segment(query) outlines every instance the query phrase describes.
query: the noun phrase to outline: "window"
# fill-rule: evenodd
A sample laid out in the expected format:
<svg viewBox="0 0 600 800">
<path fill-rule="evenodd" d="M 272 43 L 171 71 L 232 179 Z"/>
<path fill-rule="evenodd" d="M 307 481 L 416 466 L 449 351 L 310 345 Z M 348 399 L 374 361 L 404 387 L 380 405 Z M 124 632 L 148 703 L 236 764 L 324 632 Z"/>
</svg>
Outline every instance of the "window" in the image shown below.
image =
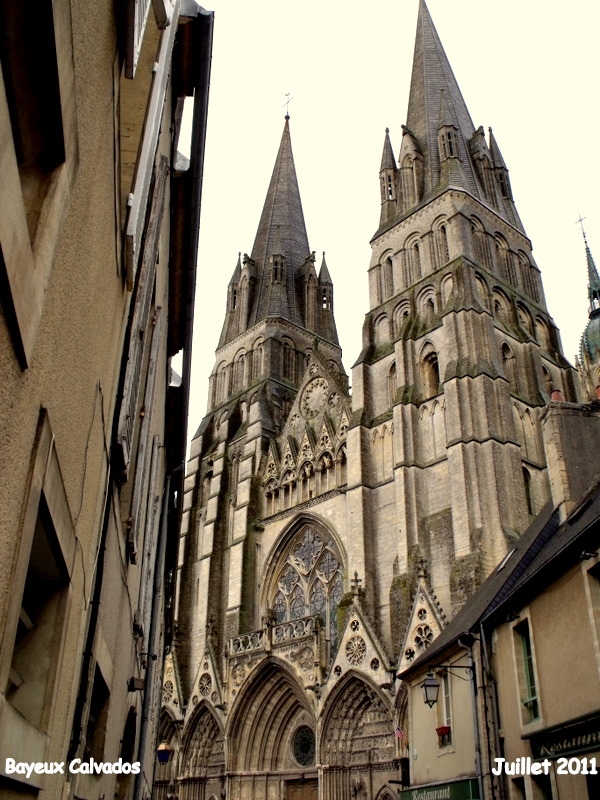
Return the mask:
<svg viewBox="0 0 600 800">
<path fill-rule="evenodd" d="M 47 706 L 57 667 L 57 648 L 62 638 L 68 581 L 67 569 L 58 542 L 46 501 L 42 493 L 40 501 L 24 588 L 21 600 L 18 624 L 14 643 L 7 690 L 7 700 L 30 722 L 37 728 L 47 729 Z"/>
<path fill-rule="evenodd" d="M 105 738 L 110 698 L 110 692 L 98 665 L 96 664 L 91 698 L 90 702 L 84 749 L 84 757 L 88 759 L 91 757 L 100 762 L 103 760 Z"/>
<path fill-rule="evenodd" d="M 452 743 L 452 719 L 451 706 L 450 677 L 448 671 L 440 676 L 440 692 L 438 706 L 438 726 L 437 730 L 439 747 L 446 747 Z"/>
<path fill-rule="evenodd" d="M 0 667 L 6 699 L 1 733 L 12 741 L 28 741 L 42 748 L 52 727 L 56 691 L 62 676 L 66 617 L 69 600 L 69 581 L 76 554 L 76 541 L 52 432 L 46 410 L 41 410 L 30 465 L 30 482 L 24 505 L 19 549 L 12 573 L 14 583 L 8 587 L 9 595 L 4 639 L 0 646 Z"/>
<path fill-rule="evenodd" d="M 519 686 L 521 694 L 522 712 L 522 720 L 524 724 L 537 720 L 539 716 L 539 707 L 532 645 L 528 619 L 514 627 L 517 662 L 517 666 L 519 677 Z"/>
<path fill-rule="evenodd" d="M 397 391 L 397 373 L 396 362 L 393 362 L 388 372 L 388 401 L 390 406 L 393 406 L 395 403 Z"/>
<path fill-rule="evenodd" d="M 440 390 L 440 378 L 438 358 L 437 354 L 432 345 L 430 343 L 425 349 L 422 358 L 422 365 L 423 397 L 428 398 L 439 394 Z"/>
<path fill-rule="evenodd" d="M 337 639 L 337 609 L 344 592 L 341 559 L 334 543 L 328 536 L 310 526 L 305 528 L 294 538 L 283 565 L 278 571 L 269 601 L 269 605 L 274 611 L 278 624 L 296 620 L 308 616 L 320 615 L 325 625 L 326 637 L 332 645 Z M 275 638 L 279 635 L 275 629 Z"/>
<path fill-rule="evenodd" d="M 30 239 L 34 240 L 42 207 L 53 170 L 65 161 L 65 150 L 52 2 L 48 0 L 40 0 L 33 15 L 25 3 L 3 3 L 0 10 L 0 57 L 6 90 L 14 145 L 18 165 Z"/>
<path fill-rule="evenodd" d="M 56 247 L 63 228 L 62 223 L 68 208 L 71 185 L 77 167 L 77 123 L 75 100 L 70 7 L 66 0 L 38 0 L 34 14 L 26 4 L 16 2 L 0 3 L 0 61 L 3 85 L 0 89 L 0 128 L 2 132 L 3 169 L 0 190 L 0 206 L 8 212 L 0 215 L 0 240 L 3 244 L 0 262 L 0 285 L 2 300 L 9 318 L 16 355 L 22 367 L 28 366 L 42 313 L 45 294 L 53 264 Z M 57 41 L 60 41 L 61 59 L 57 58 Z"/>
<path fill-rule="evenodd" d="M 531 486 L 531 475 L 528 469 L 527 470 L 524 466 L 523 471 L 524 487 L 525 491 L 526 503 L 529 516 L 534 514 L 533 509 Z"/>
</svg>

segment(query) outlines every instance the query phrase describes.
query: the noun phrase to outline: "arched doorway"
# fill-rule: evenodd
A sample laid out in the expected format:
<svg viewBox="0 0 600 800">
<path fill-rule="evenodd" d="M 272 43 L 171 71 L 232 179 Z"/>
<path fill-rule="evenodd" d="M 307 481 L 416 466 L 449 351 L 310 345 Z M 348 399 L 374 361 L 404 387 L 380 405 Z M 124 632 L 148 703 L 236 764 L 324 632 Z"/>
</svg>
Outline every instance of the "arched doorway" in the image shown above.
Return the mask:
<svg viewBox="0 0 600 800">
<path fill-rule="evenodd" d="M 315 719 L 305 693 L 290 669 L 276 659 L 271 658 L 256 669 L 255 674 L 249 677 L 233 707 L 227 737 L 227 749 L 229 769 L 229 785 L 232 796 L 264 797 L 279 796 L 283 784 L 286 798 L 297 800 L 316 800 L 318 795 L 316 762 L 317 748 Z"/>
<path fill-rule="evenodd" d="M 323 714 L 320 745 L 320 762 L 327 766 L 323 772 L 323 797 L 370 797 L 375 795 L 387 780 L 397 778 L 399 764 L 392 709 L 387 699 L 376 689 L 357 674 L 350 672 L 338 684 L 329 699 Z"/>
<path fill-rule="evenodd" d="M 180 800 L 194 800 L 198 797 L 208 797 L 212 794 L 220 798 L 225 782 L 225 755 L 223 730 L 208 704 L 203 702 L 196 707 L 188 724 L 183 744 L 183 752 L 181 766 Z"/>
</svg>

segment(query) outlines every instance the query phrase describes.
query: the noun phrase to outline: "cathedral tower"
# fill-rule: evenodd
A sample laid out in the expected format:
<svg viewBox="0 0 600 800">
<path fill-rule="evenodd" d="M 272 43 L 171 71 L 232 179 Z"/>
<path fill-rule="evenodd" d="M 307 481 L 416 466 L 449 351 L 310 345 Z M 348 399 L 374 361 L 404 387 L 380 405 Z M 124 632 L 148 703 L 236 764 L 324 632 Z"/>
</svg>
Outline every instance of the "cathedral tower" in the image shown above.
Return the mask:
<svg viewBox="0 0 600 800">
<path fill-rule="evenodd" d="M 361 420 L 361 436 L 370 443 L 373 493 L 381 499 L 373 504 L 376 531 L 390 524 L 390 508 L 394 508 L 398 574 L 411 574 L 411 559 L 427 557 L 432 583 L 446 610 L 452 614 L 494 566 L 549 497 L 538 412 L 554 393 L 574 402 L 577 398 L 571 368 L 563 356 L 558 332 L 546 308 L 541 279 L 526 232 L 516 210 L 507 167 L 493 132 L 475 128 L 424 1 L 420 3 L 408 112 L 396 163 L 388 130 L 385 135 L 380 175 L 382 204 L 379 228 L 372 239 L 372 257 L 369 273 L 370 309 L 364 331 L 364 348 L 353 370 L 353 408 Z M 387 454 L 381 440 L 384 427 L 394 432 Z"/>
<path fill-rule="evenodd" d="M 550 496 L 538 412 L 551 399 L 577 400 L 572 370 L 562 354 L 558 332 L 546 308 L 540 274 L 513 199 L 508 169 L 494 135 L 474 126 L 426 6 L 420 1 L 407 121 L 397 157 L 387 130 L 380 170 L 381 208 L 368 275 L 370 304 L 350 397 L 335 326 L 333 284 L 324 255 L 319 269 L 309 247 L 292 153 L 288 116 L 251 255 L 239 255 L 228 289 L 226 313 L 210 383 L 208 411 L 193 441 L 186 483 L 178 601 L 178 644 L 167 665 L 162 733 L 177 749 L 182 797 L 301 798 L 395 797 L 394 781 L 408 779 L 406 693 L 395 674 L 429 644 L 509 548 Z M 184 723 L 181 735 L 172 720 Z"/>
</svg>

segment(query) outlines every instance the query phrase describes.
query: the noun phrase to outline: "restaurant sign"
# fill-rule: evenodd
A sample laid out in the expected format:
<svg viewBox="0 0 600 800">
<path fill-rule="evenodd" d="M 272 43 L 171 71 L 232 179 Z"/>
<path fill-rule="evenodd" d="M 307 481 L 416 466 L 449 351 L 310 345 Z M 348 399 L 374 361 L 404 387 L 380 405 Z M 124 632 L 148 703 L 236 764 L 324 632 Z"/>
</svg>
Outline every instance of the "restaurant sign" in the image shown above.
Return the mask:
<svg viewBox="0 0 600 800">
<path fill-rule="evenodd" d="M 479 789 L 477 779 L 469 779 L 448 783 L 418 787 L 403 791 L 400 794 L 401 800 L 479 800 Z"/>
<path fill-rule="evenodd" d="M 600 714 L 596 714 L 585 719 L 540 732 L 531 736 L 530 742 L 533 758 L 538 759 L 548 758 L 553 759 L 561 757 L 600 750 Z"/>
</svg>

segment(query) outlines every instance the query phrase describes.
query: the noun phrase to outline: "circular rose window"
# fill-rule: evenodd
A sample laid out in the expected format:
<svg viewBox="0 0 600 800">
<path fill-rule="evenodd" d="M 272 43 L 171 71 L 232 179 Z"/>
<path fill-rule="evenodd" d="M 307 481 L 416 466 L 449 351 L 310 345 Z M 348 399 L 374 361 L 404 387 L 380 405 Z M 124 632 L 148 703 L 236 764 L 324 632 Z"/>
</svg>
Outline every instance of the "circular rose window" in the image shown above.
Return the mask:
<svg viewBox="0 0 600 800">
<path fill-rule="evenodd" d="M 296 730 L 294 735 L 292 745 L 293 751 L 293 755 L 296 761 L 300 766 L 305 767 L 309 766 L 314 763 L 315 753 L 315 736 L 313 731 L 309 726 L 303 725 Z"/>
</svg>

